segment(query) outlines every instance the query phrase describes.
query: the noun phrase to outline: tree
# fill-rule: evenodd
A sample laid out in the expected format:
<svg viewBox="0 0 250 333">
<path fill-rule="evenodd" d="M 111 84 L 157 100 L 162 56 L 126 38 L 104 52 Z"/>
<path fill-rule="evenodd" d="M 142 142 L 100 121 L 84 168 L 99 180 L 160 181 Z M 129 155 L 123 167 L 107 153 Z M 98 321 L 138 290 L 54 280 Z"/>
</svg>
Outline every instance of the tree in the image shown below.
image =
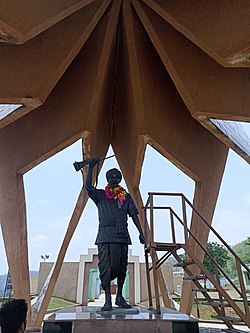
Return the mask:
<svg viewBox="0 0 250 333">
<path fill-rule="evenodd" d="M 250 246 L 250 237 L 247 237 L 246 241 L 245 239 L 245 245 L 246 245 Z"/>
<path fill-rule="evenodd" d="M 246 239 L 239 243 L 233 246 L 232 245 L 232 250 L 237 254 L 246 265 L 250 265 L 250 257 L 249 253 L 250 239 L 249 235 Z M 232 254 L 230 254 L 227 266 L 229 275 L 233 278 L 237 276 L 237 273 L 235 259 Z"/>
<path fill-rule="evenodd" d="M 208 253 L 212 256 L 216 263 L 222 268 L 226 268 L 229 257 L 228 255 L 229 251 L 224 247 L 226 246 L 221 245 L 216 242 L 208 242 L 206 249 Z M 203 263 L 208 270 L 209 270 L 212 275 L 215 275 L 215 269 L 213 261 L 211 260 L 207 254 L 206 253 L 204 259 Z"/>
</svg>

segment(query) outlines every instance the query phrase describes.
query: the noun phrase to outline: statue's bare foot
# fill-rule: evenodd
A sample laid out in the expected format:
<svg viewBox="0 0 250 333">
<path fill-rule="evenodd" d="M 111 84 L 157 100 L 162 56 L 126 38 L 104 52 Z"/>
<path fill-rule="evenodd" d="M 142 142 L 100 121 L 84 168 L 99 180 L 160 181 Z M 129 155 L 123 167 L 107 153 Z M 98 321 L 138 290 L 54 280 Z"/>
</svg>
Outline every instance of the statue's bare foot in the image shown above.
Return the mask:
<svg viewBox="0 0 250 333">
<path fill-rule="evenodd" d="M 112 309 L 112 303 L 110 301 L 106 301 L 104 305 L 101 309 L 101 311 L 111 311 Z"/>
<path fill-rule="evenodd" d="M 132 308 L 132 306 L 128 304 L 122 296 L 117 296 L 116 299 L 115 304 L 120 307 L 123 308 L 127 309 Z"/>
</svg>

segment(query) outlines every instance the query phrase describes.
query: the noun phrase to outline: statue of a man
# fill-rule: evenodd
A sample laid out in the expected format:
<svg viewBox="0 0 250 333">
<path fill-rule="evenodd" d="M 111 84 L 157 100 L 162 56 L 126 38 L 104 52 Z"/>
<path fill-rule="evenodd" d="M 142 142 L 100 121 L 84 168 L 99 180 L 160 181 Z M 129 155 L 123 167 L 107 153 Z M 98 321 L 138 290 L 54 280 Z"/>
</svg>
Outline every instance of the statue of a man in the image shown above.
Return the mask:
<svg viewBox="0 0 250 333">
<path fill-rule="evenodd" d="M 140 243 L 145 244 L 145 240 L 138 216 L 138 211 L 130 194 L 123 188 L 119 184 L 122 178 L 121 172 L 117 169 L 112 169 L 107 172 L 106 176 L 108 183 L 104 190 L 95 188 L 92 184 L 92 172 L 96 162 L 93 158 L 93 162 L 89 164 L 89 169 L 85 184 L 88 195 L 94 202 L 98 208 L 99 222 L 99 227 L 97 237 L 95 243 L 98 247 L 99 269 L 100 273 L 101 285 L 105 293 L 105 303 L 101 310 L 106 311 L 112 310 L 112 305 L 110 287 L 111 281 L 117 278 L 117 292 L 115 304 L 122 308 L 131 308 L 122 295 L 122 290 L 126 275 L 128 260 L 128 245 L 132 243 L 128 231 L 128 225 L 127 220 L 130 215 L 139 232 Z"/>
</svg>

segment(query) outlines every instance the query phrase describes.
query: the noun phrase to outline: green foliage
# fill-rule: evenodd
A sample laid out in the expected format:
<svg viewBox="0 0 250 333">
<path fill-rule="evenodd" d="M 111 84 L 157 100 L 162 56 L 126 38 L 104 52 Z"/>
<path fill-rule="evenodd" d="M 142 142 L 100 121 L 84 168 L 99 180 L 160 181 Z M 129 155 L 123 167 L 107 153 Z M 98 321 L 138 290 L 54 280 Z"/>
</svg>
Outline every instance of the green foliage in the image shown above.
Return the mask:
<svg viewBox="0 0 250 333">
<path fill-rule="evenodd" d="M 246 265 L 250 265 L 250 237 L 246 237 L 248 238 L 239 243 L 233 246 L 232 249 L 240 258 Z M 236 266 L 234 257 L 230 254 L 227 266 L 229 275 L 233 278 L 237 276 Z"/>
<path fill-rule="evenodd" d="M 250 246 L 250 237 L 246 237 L 248 238 L 244 241 L 246 243 L 244 244 Z"/>
<path fill-rule="evenodd" d="M 74 303 L 63 299 L 52 297 L 49 305 L 48 310 L 61 308 L 64 307 L 70 306 L 76 304 Z"/>
<path fill-rule="evenodd" d="M 185 252 L 181 254 L 179 254 L 180 258 L 184 261 L 186 257 L 186 253 Z"/>
<path fill-rule="evenodd" d="M 219 244 L 216 242 L 208 242 L 206 249 L 208 253 L 212 256 L 216 263 L 222 268 L 226 268 L 228 259 L 229 259 L 228 252 L 228 251 L 224 246 Z M 210 272 L 213 275 L 215 275 L 215 268 L 213 263 L 207 254 L 205 254 L 204 260 L 203 262 L 205 266 Z"/>
</svg>

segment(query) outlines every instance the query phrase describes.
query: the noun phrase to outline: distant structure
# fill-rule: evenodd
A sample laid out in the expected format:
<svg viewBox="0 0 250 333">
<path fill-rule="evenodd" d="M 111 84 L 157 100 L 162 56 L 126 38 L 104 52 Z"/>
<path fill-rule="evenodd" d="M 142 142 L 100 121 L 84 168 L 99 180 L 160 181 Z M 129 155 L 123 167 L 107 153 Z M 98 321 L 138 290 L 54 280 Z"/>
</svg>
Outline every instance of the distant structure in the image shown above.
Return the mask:
<svg viewBox="0 0 250 333">
<path fill-rule="evenodd" d="M 99 273 L 97 268 L 98 260 L 97 253 L 97 248 L 89 248 L 87 254 L 81 255 L 79 262 L 64 262 L 55 287 L 53 292 L 53 296 L 71 301 L 80 304 L 87 305 L 89 301 L 93 301 L 100 296 L 100 284 Z M 125 298 L 129 300 L 132 305 L 141 303 L 148 300 L 145 263 L 139 261 L 139 256 L 133 255 L 131 249 L 129 249 L 128 258 L 128 272 L 123 290 Z M 41 262 L 39 272 L 37 288 L 37 294 L 40 294 L 49 273 L 53 266 L 53 262 Z M 173 294 L 174 288 L 172 273 L 172 264 L 168 263 L 165 263 L 164 268 L 164 277 L 167 281 L 170 289 L 170 293 Z M 117 287 L 116 280 L 112 286 Z M 113 292 L 116 293 L 116 288 Z"/>
<path fill-rule="evenodd" d="M 23 175 L 37 165 L 81 138 L 86 159 L 95 156 L 104 157 L 110 144 L 114 151 L 128 188 L 138 207 L 143 207 L 139 188 L 142 165 L 147 144 L 153 147 L 195 181 L 194 205 L 210 224 L 211 223 L 227 158 L 228 148 L 232 148 L 249 163 L 249 140 L 239 126 L 226 121 L 250 121 L 250 44 L 250 2 L 246 0 L 236 1 L 201 1 L 194 3 L 188 0 L 177 1 L 167 0 L 92 0 L 52 1 L 48 4 L 37 0 L 17 2 L 13 0 L 2 0 L 0 12 L 0 58 L 1 62 L 0 89 L 0 179 L 0 219 L 15 298 L 25 298 L 30 305 L 30 293 L 25 196 Z M 87 194 L 82 191 L 71 219 L 47 290 L 35 324 L 41 322 L 60 271 L 65 254 L 87 200 Z M 185 281 L 181 308 L 189 312 L 191 301 L 191 284 Z M 192 219 L 192 230 L 202 244 L 207 244 L 208 230 L 200 230 L 197 219 Z M 202 260 L 203 253 L 199 252 L 198 257 Z"/>
<path fill-rule="evenodd" d="M 44 262 L 48 259 L 49 259 L 49 255 L 45 254 L 46 255 L 41 255 L 41 259 L 42 258 Z"/>
</svg>

